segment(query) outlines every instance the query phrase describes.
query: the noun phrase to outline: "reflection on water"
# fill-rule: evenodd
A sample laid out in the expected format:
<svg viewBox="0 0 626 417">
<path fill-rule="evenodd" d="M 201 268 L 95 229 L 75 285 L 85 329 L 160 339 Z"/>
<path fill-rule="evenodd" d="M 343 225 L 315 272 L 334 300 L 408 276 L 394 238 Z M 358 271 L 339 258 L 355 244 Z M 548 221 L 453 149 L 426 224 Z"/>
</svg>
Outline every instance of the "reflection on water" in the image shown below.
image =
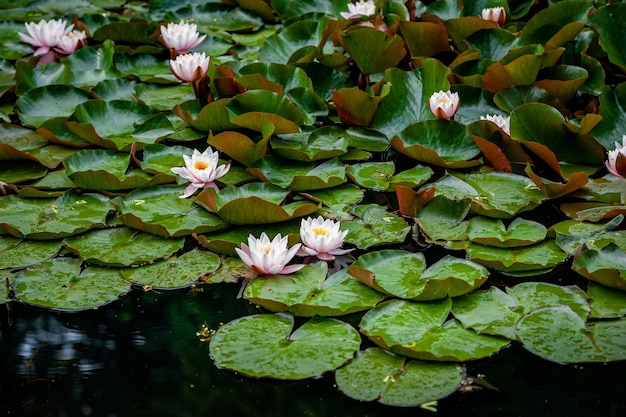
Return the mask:
<svg viewBox="0 0 626 417">
<path fill-rule="evenodd" d="M 227 416 L 231 417 L 282 416 L 383 416 L 387 417 L 422 416 L 450 417 L 455 416 L 611 416 L 620 417 L 626 415 L 626 386 L 623 376 L 626 372 L 626 362 L 577 366 L 561 366 L 543 361 L 515 346 L 492 358 L 468 364 L 468 373 L 485 374 L 488 381 L 499 388 L 499 392 L 485 390 L 470 394 L 456 394 L 440 403 L 436 414 L 416 408 L 392 408 L 373 403 L 362 403 L 346 397 L 334 387 L 332 376 L 316 380 L 289 382 L 249 379 L 230 372 L 216 369 L 208 355 L 208 344 L 199 342 L 195 334 L 204 322 L 212 329 L 239 316 L 258 312 L 255 308 L 236 298 L 237 286 L 217 285 L 204 287 L 204 291 L 189 290 L 155 293 L 136 292 L 109 306 L 77 314 L 41 312 L 21 305 L 1 306 L 0 355 L 2 370 L 0 385 L 0 416 L 99 416 L 116 417 L 139 416 Z"/>
</svg>

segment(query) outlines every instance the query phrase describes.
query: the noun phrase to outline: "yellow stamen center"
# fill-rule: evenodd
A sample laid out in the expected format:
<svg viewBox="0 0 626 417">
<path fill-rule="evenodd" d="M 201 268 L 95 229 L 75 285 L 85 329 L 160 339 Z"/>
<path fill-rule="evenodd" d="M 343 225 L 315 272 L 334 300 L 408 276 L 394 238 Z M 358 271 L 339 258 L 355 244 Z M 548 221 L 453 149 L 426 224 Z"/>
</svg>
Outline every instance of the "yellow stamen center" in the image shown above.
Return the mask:
<svg viewBox="0 0 626 417">
<path fill-rule="evenodd" d="M 267 246 L 263 248 L 263 251 L 266 253 L 264 254 L 268 254 L 270 253 L 272 248 L 270 247 L 272 246 Z"/>
<path fill-rule="evenodd" d="M 194 168 L 198 170 L 202 170 L 207 169 L 209 165 L 207 162 L 203 161 L 196 161 L 194 164 Z"/>
<path fill-rule="evenodd" d="M 316 234 L 324 236 L 328 234 L 330 232 L 326 229 L 321 227 L 317 227 L 319 228 L 315 228 L 311 230 Z"/>
</svg>

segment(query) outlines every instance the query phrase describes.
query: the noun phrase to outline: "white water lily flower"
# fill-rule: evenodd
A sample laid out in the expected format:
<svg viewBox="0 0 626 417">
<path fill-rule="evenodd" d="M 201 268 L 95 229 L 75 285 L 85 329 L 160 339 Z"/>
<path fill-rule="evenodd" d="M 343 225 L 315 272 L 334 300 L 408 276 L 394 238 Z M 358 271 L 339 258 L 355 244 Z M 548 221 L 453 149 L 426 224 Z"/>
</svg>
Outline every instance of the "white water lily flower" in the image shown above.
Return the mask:
<svg viewBox="0 0 626 417">
<path fill-rule="evenodd" d="M 197 24 L 179 23 L 170 23 L 166 26 L 161 26 L 160 30 L 163 41 L 166 47 L 173 49 L 179 54 L 185 54 L 200 44 L 205 39 L 207 35 L 200 36 L 199 32 L 197 30 Z"/>
<path fill-rule="evenodd" d="M 505 117 L 501 115 L 495 115 L 497 114 L 492 115 L 488 114 L 485 116 L 480 116 L 480 120 L 486 120 L 490 121 L 494 123 L 507 134 L 510 135 L 510 117 Z"/>
<path fill-rule="evenodd" d="M 248 245 L 241 243 L 241 248 L 235 248 L 236 252 L 245 264 L 254 269 L 255 272 L 262 275 L 279 274 L 289 274 L 303 268 L 303 264 L 285 266 L 296 254 L 302 244 L 298 243 L 288 250 L 288 236 L 283 237 L 278 233 L 271 242 L 266 233 L 262 233 L 258 239 L 251 235 L 248 236 Z"/>
<path fill-rule="evenodd" d="M 210 146 L 202 153 L 195 149 L 192 156 L 183 155 L 186 167 L 177 167 L 171 168 L 172 172 L 192 182 L 184 191 L 180 198 L 186 198 L 192 195 L 196 190 L 211 187 L 218 191 L 218 188 L 214 181 L 223 176 L 230 170 L 230 164 L 218 166 L 219 162 L 219 156 L 218 152 L 214 152 Z"/>
<path fill-rule="evenodd" d="M 340 15 L 345 19 L 349 19 L 358 18 L 362 16 L 370 16 L 376 13 L 376 7 L 373 0 L 364 1 L 366 0 L 360 0 L 355 3 L 348 3 L 348 12 L 341 12 Z"/>
<path fill-rule="evenodd" d="M 22 42 L 28 43 L 38 48 L 34 53 L 34 56 L 43 55 L 58 44 L 60 38 L 66 35 L 72 31 L 74 25 L 72 24 L 66 27 L 66 22 L 60 19 L 58 20 L 52 20 L 48 21 L 42 20 L 38 23 L 30 22 L 24 23 L 28 34 L 18 33 L 19 36 Z"/>
<path fill-rule="evenodd" d="M 495 7 L 491 8 L 486 8 L 482 9 L 481 14 L 482 19 L 491 21 L 497 24 L 498 26 L 502 26 L 506 21 L 506 13 L 504 7 Z"/>
<path fill-rule="evenodd" d="M 453 93 L 449 91 L 440 91 L 432 94 L 432 95 L 429 99 L 429 106 L 432 113 L 439 119 L 449 119 L 457 112 L 459 105 L 459 95 L 455 92 Z"/>
<path fill-rule="evenodd" d="M 342 255 L 352 251 L 339 249 L 343 243 L 343 241 L 348 231 L 340 231 L 340 223 L 329 219 L 325 220 L 321 215 L 316 218 L 309 218 L 301 220 L 300 235 L 303 245 L 298 254 L 302 256 L 316 256 L 319 260 L 329 261 L 335 259 L 335 255 Z"/>
<path fill-rule="evenodd" d="M 620 177 L 626 178 L 626 135 L 623 135 L 622 144 L 616 141 L 615 143 L 616 149 L 612 150 L 608 152 L 608 158 L 605 164 L 609 172 L 613 175 Z"/>
<path fill-rule="evenodd" d="M 210 59 L 205 53 L 189 53 L 187 54 L 177 56 L 175 60 L 170 60 L 170 66 L 173 73 L 179 80 L 190 83 L 201 79 L 205 75 L 208 70 Z"/>
<path fill-rule="evenodd" d="M 58 52 L 65 55 L 69 55 L 71 54 L 85 45 L 85 40 L 87 36 L 84 31 L 75 30 L 59 38 L 57 45 L 54 49 Z"/>
</svg>

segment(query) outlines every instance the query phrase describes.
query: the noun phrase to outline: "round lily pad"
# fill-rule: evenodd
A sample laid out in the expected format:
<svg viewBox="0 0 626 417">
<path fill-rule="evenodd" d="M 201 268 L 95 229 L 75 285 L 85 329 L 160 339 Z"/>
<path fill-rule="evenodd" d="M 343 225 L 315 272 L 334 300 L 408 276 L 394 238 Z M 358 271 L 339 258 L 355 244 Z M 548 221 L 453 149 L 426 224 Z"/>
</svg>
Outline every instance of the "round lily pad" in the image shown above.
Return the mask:
<svg viewBox="0 0 626 417">
<path fill-rule="evenodd" d="M 278 312 L 287 310 L 297 316 L 338 316 L 369 309 L 384 299 L 385 295 L 364 285 L 349 275 L 345 269 L 341 270 L 327 278 L 328 265 L 324 262 L 318 262 L 306 266 L 298 272 L 289 275 L 260 277 L 256 278 L 247 285 L 244 296 L 254 303 Z"/>
<path fill-rule="evenodd" d="M 586 278 L 590 280 L 595 281 L 610 287 L 626 290 L 626 252 L 615 244 L 612 243 L 607 246 L 599 250 L 591 249 L 583 252 L 576 257 L 572 265 L 572 269 Z"/>
<path fill-rule="evenodd" d="M 74 258 L 55 258 L 20 271 L 15 274 L 14 289 L 16 298 L 24 302 L 38 306 L 62 310 L 82 310 L 96 308 L 116 300 L 131 289 L 131 284 L 122 279 L 118 270 L 90 266 L 84 269 L 82 261 Z"/>
<path fill-rule="evenodd" d="M 525 316 L 517 323 L 516 330 L 519 338 L 525 348 L 547 360 L 565 363 L 600 362 L 622 360 L 626 359 L 626 341 L 623 336 L 626 331 L 626 319 L 588 324 L 567 306 L 557 306 L 555 307 L 545 307 L 534 310 Z"/>
<path fill-rule="evenodd" d="M 36 241 L 24 240 L 8 236 L 0 236 L 0 269 L 8 269 L 24 267 L 44 261 L 55 255 L 61 248 L 61 240 L 41 241 Z"/>
<path fill-rule="evenodd" d="M 120 270 L 120 273 L 123 278 L 135 284 L 163 289 L 184 288 L 192 285 L 204 276 L 213 272 L 219 268 L 220 264 L 220 260 L 218 256 L 211 252 L 195 249 L 186 253 L 179 257 L 175 256 L 151 264 L 138 267 Z"/>
<path fill-rule="evenodd" d="M 626 316 L 626 293 L 623 291 L 614 289 L 603 285 L 590 282 L 588 286 L 587 293 L 590 299 L 590 306 L 591 308 L 590 317 L 595 318 L 618 318 Z"/>
<path fill-rule="evenodd" d="M 258 177 L 275 185 L 295 191 L 301 191 L 323 189 L 339 186 L 347 181 L 345 169 L 344 165 L 336 159 L 332 159 L 318 165 L 311 163 L 306 163 L 287 160 L 273 156 L 267 156 L 258 161 L 248 170 Z"/>
<path fill-rule="evenodd" d="M 141 232 L 124 227 L 91 231 L 85 234 L 66 238 L 63 243 L 67 248 L 76 253 L 85 261 L 102 265 L 120 267 L 125 267 L 145 264 L 171 255 L 181 249 L 184 244 L 184 238 L 169 239 Z"/>
<path fill-rule="evenodd" d="M 510 223 L 508 227 L 505 227 L 501 220 L 482 217 L 482 216 L 472 218 L 469 222 L 468 238 L 473 242 L 488 246 L 509 247 L 528 246 L 541 241 L 546 237 L 547 231 L 546 227 L 537 222 L 517 217 Z"/>
<path fill-rule="evenodd" d="M 467 250 L 467 257 L 472 260 L 488 267 L 510 273 L 539 270 L 556 267 L 567 260 L 568 255 L 559 248 L 554 241 L 550 239 L 534 245 L 511 248 L 502 248 L 482 245 L 474 243 L 470 244 Z"/>
<path fill-rule="evenodd" d="M 378 345 L 397 353 L 419 359 L 447 361 L 464 361 L 477 359 L 490 356 L 509 344 L 510 340 L 502 337 L 486 335 L 481 335 L 471 330 L 464 329 L 460 323 L 454 320 L 446 322 L 451 306 L 450 298 L 435 302 L 418 302 L 403 300 L 393 300 L 381 304 L 366 313 L 363 317 L 360 324 L 360 330 Z"/>
<path fill-rule="evenodd" d="M 352 358 L 359 348 L 361 341 L 359 334 L 352 326 L 338 320 L 318 317 L 311 319 L 295 330 L 293 316 L 280 313 L 247 316 L 234 320 L 221 327 L 212 338 L 210 345 L 210 355 L 218 367 L 230 369 L 249 376 L 296 380 L 320 376 L 326 372 L 336 369 Z"/>
<path fill-rule="evenodd" d="M 410 227 L 405 220 L 393 213 L 388 212 L 385 208 L 375 204 L 366 204 L 355 207 L 350 213 L 356 217 L 352 221 L 347 223 L 345 226 L 348 231 L 344 242 L 355 244 L 358 248 L 365 249 L 378 245 L 400 243 L 404 241 L 410 229 Z"/>
<path fill-rule="evenodd" d="M 168 237 L 178 237 L 188 235 L 192 233 L 207 233 L 227 228 L 228 224 L 221 220 L 217 215 L 208 212 L 190 199 L 179 198 L 183 193 L 184 187 L 178 186 L 157 186 L 136 190 L 130 193 L 123 199 L 113 200 L 119 207 L 120 213 L 118 217 L 124 225 L 153 234 Z"/>
<path fill-rule="evenodd" d="M 357 358 L 336 371 L 335 378 L 338 388 L 350 397 L 362 401 L 370 401 L 377 400 L 381 403 L 389 405 L 411 407 L 443 398 L 455 392 L 461 384 L 462 378 L 462 369 L 458 364 L 409 360 L 377 347 L 357 352 Z"/>
<path fill-rule="evenodd" d="M 35 88 L 18 98 L 15 104 L 16 109 L 23 124 L 38 127 L 45 121 L 57 117 L 68 117 L 73 113 L 75 106 L 85 102 L 91 98 L 89 93 L 76 87 L 65 85 L 49 85 L 47 86 Z"/>
<path fill-rule="evenodd" d="M 395 164 L 390 161 L 388 162 L 369 162 L 351 165 L 348 167 L 347 172 L 351 179 L 363 187 L 379 191 L 395 191 L 395 186 L 403 186 L 411 188 L 419 186 L 426 181 L 432 176 L 433 172 L 431 168 L 419 165 L 394 175 L 395 171 Z"/>
</svg>

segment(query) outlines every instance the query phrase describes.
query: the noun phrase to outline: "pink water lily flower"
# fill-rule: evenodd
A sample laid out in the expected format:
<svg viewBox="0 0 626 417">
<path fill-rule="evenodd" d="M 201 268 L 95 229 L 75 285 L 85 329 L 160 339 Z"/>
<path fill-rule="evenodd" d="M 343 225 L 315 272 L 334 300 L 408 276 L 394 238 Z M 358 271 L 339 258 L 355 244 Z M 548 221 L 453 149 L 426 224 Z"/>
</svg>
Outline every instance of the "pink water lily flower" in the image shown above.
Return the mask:
<svg viewBox="0 0 626 417">
<path fill-rule="evenodd" d="M 243 262 L 257 273 L 261 275 L 282 274 L 289 274 L 297 271 L 304 267 L 304 264 L 286 265 L 296 254 L 302 244 L 299 243 L 288 249 L 288 236 L 283 237 L 278 233 L 271 242 L 266 233 L 262 233 L 258 239 L 251 235 L 248 236 L 248 244 L 241 243 L 241 248 L 234 248 Z"/>
<path fill-rule="evenodd" d="M 458 93 L 449 91 L 440 91 L 432 94 L 432 95 L 429 99 L 429 106 L 432 113 L 439 119 L 450 119 L 457 112 L 459 105 L 459 97 Z"/>
<path fill-rule="evenodd" d="M 510 117 L 505 117 L 501 115 L 495 115 L 497 114 L 492 115 L 488 114 L 485 116 L 480 116 L 480 120 L 486 120 L 490 121 L 494 123 L 507 134 L 510 135 Z"/>
<path fill-rule="evenodd" d="M 498 26 L 502 26 L 506 21 L 506 13 L 504 7 L 495 7 L 491 8 L 486 8 L 482 9 L 481 14 L 482 19 L 491 21 L 497 24 Z"/>
<path fill-rule="evenodd" d="M 376 7 L 373 0 L 364 1 L 366 0 L 360 0 L 355 3 L 348 3 L 348 12 L 341 12 L 340 15 L 345 19 L 351 19 L 358 18 L 364 16 L 370 16 L 376 13 Z"/>
<path fill-rule="evenodd" d="M 197 30 L 197 25 L 182 22 L 180 23 L 170 23 L 166 26 L 161 26 L 160 31 L 163 42 L 166 47 L 174 50 L 179 54 L 185 54 L 200 44 L 205 39 L 207 35 L 200 36 L 199 32 Z"/>
<path fill-rule="evenodd" d="M 34 53 L 34 57 L 45 54 L 58 44 L 60 38 L 71 32 L 73 28 L 73 23 L 66 28 L 66 22 L 60 19 L 58 20 L 52 20 L 48 21 L 42 20 L 37 23 L 31 22 L 24 23 L 28 34 L 18 33 L 19 36 L 22 42 L 28 43 L 38 48 Z"/>
<path fill-rule="evenodd" d="M 69 55 L 81 48 L 85 46 L 85 41 L 87 36 L 85 32 L 83 31 L 74 30 L 60 38 L 54 50 L 60 53 L 65 55 Z"/>
<path fill-rule="evenodd" d="M 622 144 L 616 141 L 615 143 L 616 149 L 612 150 L 608 152 L 608 158 L 605 164 L 608 170 L 611 174 L 619 177 L 626 178 L 626 135 L 623 135 Z"/>
<path fill-rule="evenodd" d="M 209 67 L 210 57 L 207 57 L 205 53 L 189 53 L 187 54 L 177 56 L 175 60 L 170 60 L 170 66 L 173 73 L 179 80 L 192 83 L 192 82 L 200 80 L 207 72 Z"/>
<path fill-rule="evenodd" d="M 321 215 L 316 218 L 309 218 L 301 220 L 300 235 L 303 245 L 298 254 L 301 256 L 316 256 L 319 260 L 329 261 L 335 259 L 335 255 L 342 255 L 352 251 L 340 249 L 344 239 L 348 231 L 340 231 L 340 223 L 329 219 L 324 219 Z"/>
<path fill-rule="evenodd" d="M 212 187 L 217 191 L 219 190 L 214 181 L 223 176 L 230 170 L 230 164 L 218 166 L 219 162 L 219 156 L 218 152 L 214 152 L 210 146 L 202 154 L 195 148 L 192 156 L 182 155 L 185 162 L 185 167 L 177 167 L 171 168 L 172 172 L 192 182 L 184 191 L 180 198 L 186 198 L 192 195 L 196 191 L 203 188 Z"/>
</svg>

